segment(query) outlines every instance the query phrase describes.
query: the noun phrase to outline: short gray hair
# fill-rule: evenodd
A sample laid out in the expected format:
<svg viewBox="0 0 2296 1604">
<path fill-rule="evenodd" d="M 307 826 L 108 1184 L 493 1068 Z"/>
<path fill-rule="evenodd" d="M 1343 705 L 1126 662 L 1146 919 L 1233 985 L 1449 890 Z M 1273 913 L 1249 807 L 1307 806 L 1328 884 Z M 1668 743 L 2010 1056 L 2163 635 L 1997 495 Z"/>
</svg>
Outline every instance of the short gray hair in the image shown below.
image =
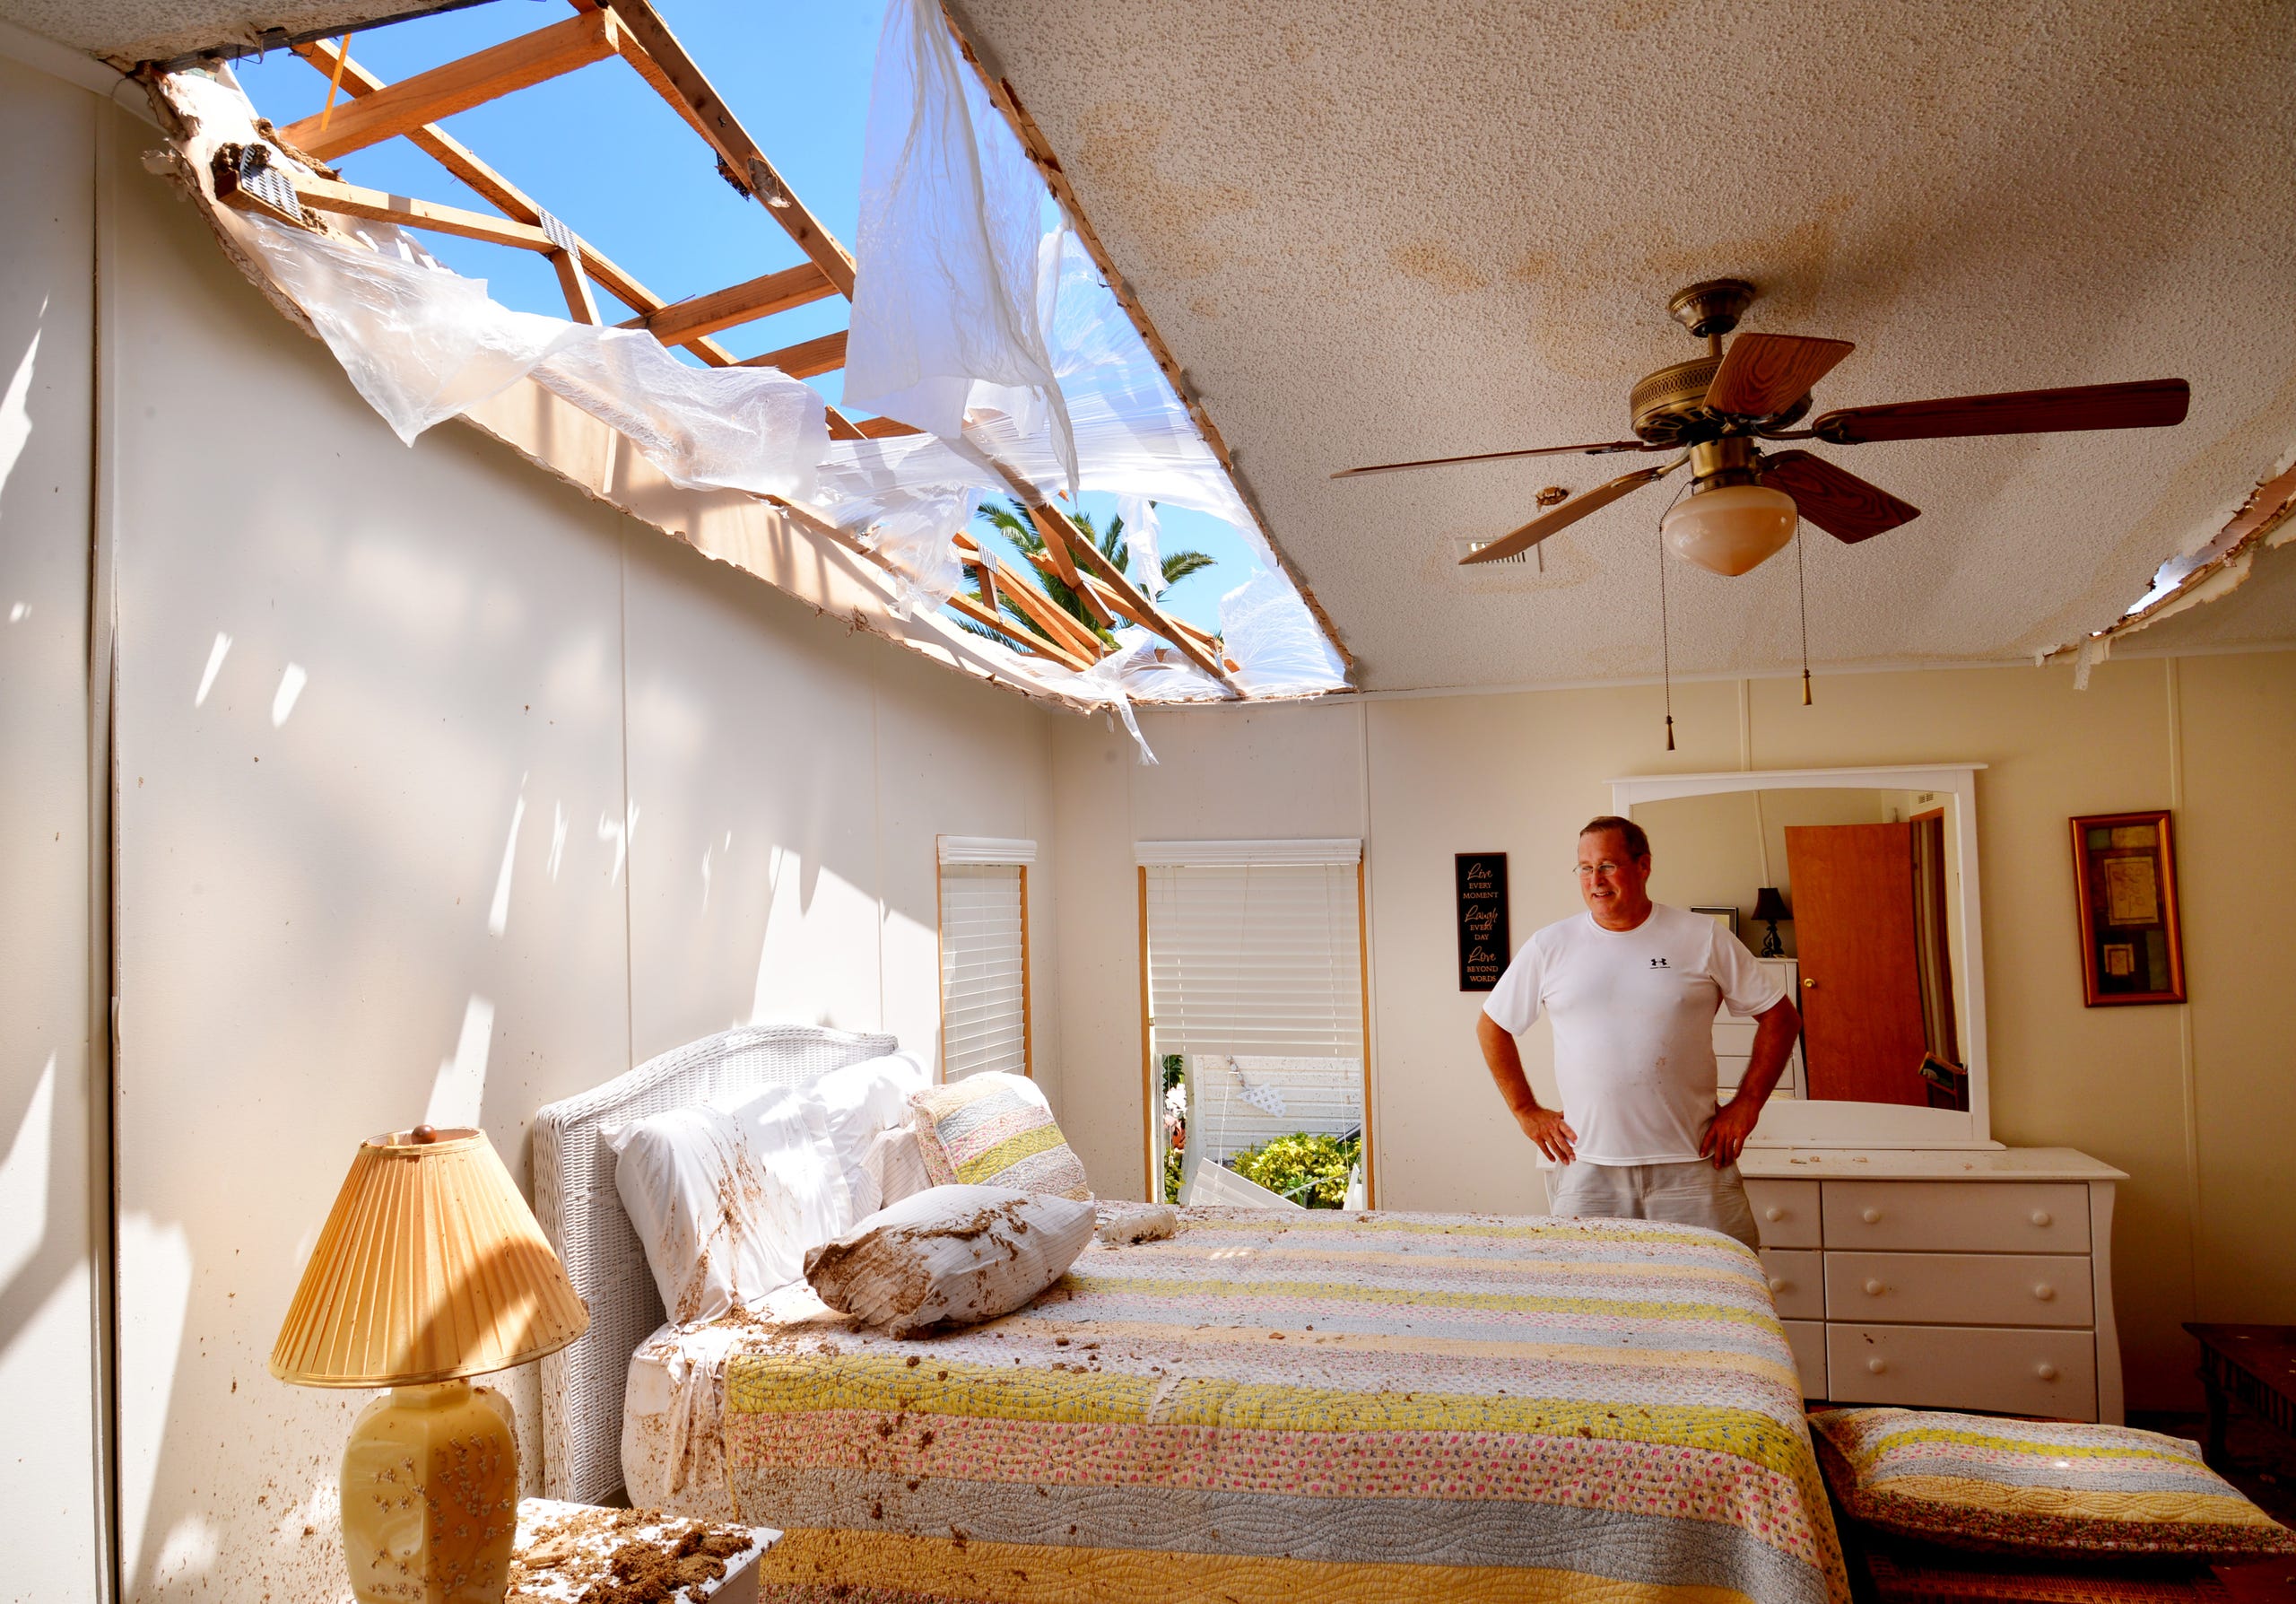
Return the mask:
<svg viewBox="0 0 2296 1604">
<path fill-rule="evenodd" d="M 1578 833 L 1581 838 L 1589 833 L 1616 832 L 1622 835 L 1630 857 L 1636 859 L 1646 859 L 1651 856 L 1650 844 L 1647 833 L 1640 825 L 1627 818 L 1615 815 L 1599 815 L 1588 822 Z"/>
</svg>

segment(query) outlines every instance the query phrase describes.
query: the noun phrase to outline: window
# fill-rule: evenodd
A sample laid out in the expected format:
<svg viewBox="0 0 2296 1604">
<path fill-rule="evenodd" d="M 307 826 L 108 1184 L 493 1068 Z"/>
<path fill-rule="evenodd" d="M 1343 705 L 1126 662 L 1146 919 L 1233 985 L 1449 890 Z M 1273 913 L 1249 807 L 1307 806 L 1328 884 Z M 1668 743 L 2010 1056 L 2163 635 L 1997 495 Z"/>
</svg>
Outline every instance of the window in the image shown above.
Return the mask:
<svg viewBox="0 0 2296 1604">
<path fill-rule="evenodd" d="M 1138 843 L 1150 1046 L 1146 1082 L 1149 1155 L 1168 1200 L 1265 1202 L 1264 1191 L 1308 1207 L 1366 1207 L 1370 1197 L 1362 891 L 1360 841 L 1350 840 Z"/>
<path fill-rule="evenodd" d="M 1031 1074 L 1027 871 L 1036 851 L 1033 841 L 943 836 L 940 841 L 939 901 L 943 1080 L 951 1082 L 987 1069 Z"/>
</svg>

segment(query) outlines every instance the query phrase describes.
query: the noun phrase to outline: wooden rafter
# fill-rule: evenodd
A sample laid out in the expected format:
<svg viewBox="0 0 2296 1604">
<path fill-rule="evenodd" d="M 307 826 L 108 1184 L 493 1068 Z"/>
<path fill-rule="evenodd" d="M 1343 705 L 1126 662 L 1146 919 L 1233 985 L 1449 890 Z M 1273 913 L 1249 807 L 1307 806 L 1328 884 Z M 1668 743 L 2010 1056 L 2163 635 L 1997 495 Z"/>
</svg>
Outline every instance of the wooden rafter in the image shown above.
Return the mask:
<svg viewBox="0 0 2296 1604">
<path fill-rule="evenodd" d="M 1195 666 L 1239 697 L 1245 694 L 1218 656 L 1196 641 L 1191 632 L 1182 629 L 1134 586 L 1128 579 L 1086 538 L 1073 541 L 1071 549 L 1083 565 L 1090 567 L 1126 615 L 1170 641 Z"/>
<path fill-rule="evenodd" d="M 300 178 L 292 182 L 295 194 L 303 205 L 316 211 L 391 222 L 544 254 L 557 248 L 542 228 L 513 220 L 323 179 Z M 237 191 L 224 199 L 237 201 Z"/>
<path fill-rule="evenodd" d="M 622 324 L 623 327 L 643 327 L 666 344 L 685 344 L 698 337 L 838 294 L 838 290 L 816 265 L 807 262 L 720 290 L 674 302 Z"/>
<path fill-rule="evenodd" d="M 744 360 L 742 365 L 775 368 L 794 378 L 804 379 L 839 370 L 845 365 L 848 331 L 840 330 Z"/>
<path fill-rule="evenodd" d="M 404 134 L 518 90 L 563 74 L 616 54 L 622 44 L 615 17 L 594 12 L 545 27 L 362 96 L 323 123 L 321 116 L 309 117 L 282 130 L 283 138 L 325 161 Z"/>
<path fill-rule="evenodd" d="M 1029 512 L 1031 521 L 1046 542 L 1048 555 L 1057 568 L 1063 554 L 1078 571 L 1088 567 L 1108 589 L 1125 602 L 1125 615 L 1170 642 L 1190 663 L 1240 698 L 1245 695 L 1216 653 L 1196 639 L 1197 632 L 1183 629 L 1136 588 L 1062 511 L 1053 507 L 1031 483 L 991 453 L 987 458 Z M 1065 571 L 1061 578 L 1082 593 L 1081 580 L 1072 581 Z"/>
<path fill-rule="evenodd" d="M 603 323 L 587 276 L 576 255 L 561 247 L 551 251 L 548 256 L 568 305 L 570 319 L 596 327 Z"/>
<path fill-rule="evenodd" d="M 1062 580 L 1073 588 L 1078 585 L 1079 572 L 1069 547 L 1075 527 L 1064 516 L 1043 503 L 1031 486 L 1022 498 L 1031 519 L 1042 540 L 1054 570 Z M 1019 488 L 1019 482 L 1008 474 L 1008 482 Z"/>
<path fill-rule="evenodd" d="M 443 129 L 429 125 L 407 131 L 405 138 L 514 221 L 539 226 L 545 214 L 541 205 Z M 581 265 L 587 275 L 624 303 L 643 314 L 660 309 L 666 302 L 583 239 L 578 241 Z M 344 92 L 356 99 L 383 92 L 389 85 L 353 60 L 344 63 L 327 41 L 310 41 L 292 47 L 295 54 L 318 71 L 333 77 L 340 62 Z M 709 366 L 732 366 L 737 359 L 712 340 L 696 339 L 686 342 Z"/>
<path fill-rule="evenodd" d="M 1057 605 L 1044 590 L 1026 580 L 1018 571 L 999 561 L 996 563 L 1005 598 L 1047 633 L 1088 661 L 1095 661 L 1103 654 L 1103 644 L 1091 632 Z"/>
<path fill-rule="evenodd" d="M 1064 646 L 1033 635 L 960 592 L 950 597 L 949 606 L 962 616 L 997 632 L 1000 637 L 1020 649 L 1081 672 L 1091 666 L 1089 660 Z"/>
<path fill-rule="evenodd" d="M 1069 588 L 1100 628 L 1112 630 L 1117 626 L 1117 615 L 1092 591 L 1091 576 L 1080 574 Z M 1058 578 L 1057 566 L 1045 552 L 1026 554 L 1039 573 L 1048 578 Z"/>
<path fill-rule="evenodd" d="M 854 258 L 790 189 L 723 99 L 647 0 L 604 0 L 604 6 L 628 31 L 631 45 L 622 51 L 643 77 L 709 144 L 727 172 L 761 204 L 842 294 L 851 297 L 855 275 Z"/>
</svg>

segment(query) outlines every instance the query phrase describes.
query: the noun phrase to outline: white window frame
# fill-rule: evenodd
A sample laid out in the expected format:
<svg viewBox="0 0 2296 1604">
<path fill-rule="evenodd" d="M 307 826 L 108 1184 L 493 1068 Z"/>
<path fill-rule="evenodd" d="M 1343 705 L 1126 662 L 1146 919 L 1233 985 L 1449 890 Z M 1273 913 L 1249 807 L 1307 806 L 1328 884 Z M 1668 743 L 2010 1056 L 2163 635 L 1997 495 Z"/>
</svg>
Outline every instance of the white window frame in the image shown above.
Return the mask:
<svg viewBox="0 0 2296 1604">
<path fill-rule="evenodd" d="M 1161 1200 L 1163 1194 L 1158 1127 L 1161 1107 L 1161 1074 L 1152 1024 L 1152 998 L 1149 945 L 1151 868 L 1161 867 L 1310 867 L 1351 866 L 1354 871 L 1357 928 L 1365 1204 L 1370 1208 L 1378 1207 L 1378 1145 L 1376 1138 L 1364 851 L 1360 837 L 1261 840 L 1144 841 L 1135 841 L 1143 1089 L 1143 1156 L 1147 1198 Z"/>
<path fill-rule="evenodd" d="M 1029 869 L 1036 857 L 1036 842 L 1024 839 L 943 836 L 936 838 L 936 979 L 939 1000 L 939 1044 L 935 1063 L 936 1080 L 949 1082 L 949 970 L 950 957 L 945 870 L 953 866 L 1013 867 L 1017 876 L 1021 1059 L 1016 1071 L 1033 1079 L 1033 1019 L 1029 905 Z"/>
</svg>

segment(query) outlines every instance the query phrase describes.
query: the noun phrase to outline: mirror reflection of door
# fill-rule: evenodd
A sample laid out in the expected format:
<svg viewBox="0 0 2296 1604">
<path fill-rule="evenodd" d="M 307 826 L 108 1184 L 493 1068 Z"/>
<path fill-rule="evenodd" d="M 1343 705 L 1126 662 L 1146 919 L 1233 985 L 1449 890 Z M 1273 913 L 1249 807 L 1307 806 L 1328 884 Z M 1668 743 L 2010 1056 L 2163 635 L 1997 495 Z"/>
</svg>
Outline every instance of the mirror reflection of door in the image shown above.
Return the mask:
<svg viewBox="0 0 2296 1604">
<path fill-rule="evenodd" d="M 1805 1053 L 1811 1097 L 1929 1106 L 1928 1085 L 1918 1071 L 1929 1042 L 1925 1026 L 1920 934 L 1916 902 L 1914 825 L 1900 824 L 1788 826 L 1783 831 L 1791 877 L 1802 989 Z"/>
</svg>

